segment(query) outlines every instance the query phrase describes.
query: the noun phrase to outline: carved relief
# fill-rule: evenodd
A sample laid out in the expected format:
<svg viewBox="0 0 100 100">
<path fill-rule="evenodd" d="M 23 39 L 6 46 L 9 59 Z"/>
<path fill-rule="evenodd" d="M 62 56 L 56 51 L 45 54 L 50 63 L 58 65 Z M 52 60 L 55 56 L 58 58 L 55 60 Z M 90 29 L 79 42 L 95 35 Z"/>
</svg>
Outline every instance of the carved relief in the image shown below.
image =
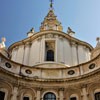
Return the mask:
<svg viewBox="0 0 100 100">
<path fill-rule="evenodd" d="M 46 42 L 46 47 L 49 51 L 49 49 L 54 49 L 55 47 L 55 46 L 54 42 L 50 41 L 52 42 Z"/>
<path fill-rule="evenodd" d="M 59 77 L 59 71 L 55 71 L 57 70 L 53 71 L 55 70 L 45 70 L 43 73 L 43 77 L 47 78 L 45 77 L 49 78 L 53 77 L 51 78 Z"/>
<path fill-rule="evenodd" d="M 44 37 L 49 38 L 54 38 L 54 35 L 52 34 L 48 34 Z"/>
</svg>

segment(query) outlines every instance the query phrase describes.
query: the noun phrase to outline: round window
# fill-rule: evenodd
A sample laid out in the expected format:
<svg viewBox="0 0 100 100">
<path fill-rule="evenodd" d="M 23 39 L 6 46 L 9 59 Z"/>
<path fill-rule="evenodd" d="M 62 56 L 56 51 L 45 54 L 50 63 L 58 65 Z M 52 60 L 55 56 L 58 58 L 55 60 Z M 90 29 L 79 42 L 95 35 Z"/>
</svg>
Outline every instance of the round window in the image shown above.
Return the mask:
<svg viewBox="0 0 100 100">
<path fill-rule="evenodd" d="M 73 70 L 69 70 L 68 73 L 70 75 L 72 75 L 76 72 Z"/>
<path fill-rule="evenodd" d="M 27 74 L 32 74 L 32 71 L 28 69 L 25 71 Z"/>
<path fill-rule="evenodd" d="M 95 67 L 95 63 L 93 63 L 89 65 L 89 69 L 94 69 Z"/>
<path fill-rule="evenodd" d="M 7 68 L 11 68 L 12 67 L 10 63 L 6 62 L 5 65 Z"/>
</svg>

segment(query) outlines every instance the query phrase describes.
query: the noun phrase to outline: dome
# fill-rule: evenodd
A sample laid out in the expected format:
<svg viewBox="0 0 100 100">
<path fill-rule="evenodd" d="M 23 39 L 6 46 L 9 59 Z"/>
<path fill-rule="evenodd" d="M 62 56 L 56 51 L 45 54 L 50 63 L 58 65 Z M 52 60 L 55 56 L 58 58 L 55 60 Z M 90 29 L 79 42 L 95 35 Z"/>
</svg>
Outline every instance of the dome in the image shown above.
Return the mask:
<svg viewBox="0 0 100 100">
<path fill-rule="evenodd" d="M 47 15 L 44 19 L 45 20 L 41 23 L 40 30 L 40 31 L 49 30 L 55 30 L 62 31 L 62 27 L 61 24 L 57 19 L 55 15 L 53 10 L 49 10 L 48 14 Z"/>
<path fill-rule="evenodd" d="M 33 28 L 27 33 L 28 37 L 11 45 L 7 50 L 8 53 L 9 51 L 10 57 L 8 57 L 1 52 L 0 53 L 0 100 L 94 100 L 94 98 L 96 98 L 95 100 L 100 100 L 100 55 L 98 55 L 100 52 L 100 38 L 97 39 L 98 41 L 97 45 L 95 49 L 89 44 L 72 36 L 72 35 L 76 33 L 69 27 L 67 33 L 63 32 L 62 33 L 62 28 L 61 23 L 57 20 L 53 10 L 52 8 L 52 4 L 53 0 L 49 0 L 51 1 L 50 7 L 51 7 L 40 28 L 40 32 L 34 32 Z M 91 52 L 93 55 L 94 59 L 91 59 Z M 0 50 L 4 51 L 2 47 Z M 3 39 L 4 43 L 5 39 Z"/>
</svg>

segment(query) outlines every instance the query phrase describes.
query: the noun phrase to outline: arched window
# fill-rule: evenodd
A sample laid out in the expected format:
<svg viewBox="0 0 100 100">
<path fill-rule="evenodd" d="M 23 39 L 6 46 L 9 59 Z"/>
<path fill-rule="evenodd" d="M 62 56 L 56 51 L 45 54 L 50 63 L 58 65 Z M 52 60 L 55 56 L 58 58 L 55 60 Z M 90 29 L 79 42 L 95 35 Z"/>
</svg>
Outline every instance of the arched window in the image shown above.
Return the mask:
<svg viewBox="0 0 100 100">
<path fill-rule="evenodd" d="M 29 97 L 23 97 L 23 100 L 29 100 Z"/>
<path fill-rule="evenodd" d="M 52 50 L 48 50 L 47 53 L 46 61 L 54 61 L 54 51 Z"/>
<path fill-rule="evenodd" d="M 75 97 L 71 97 L 70 100 L 77 100 L 77 98 Z"/>
<path fill-rule="evenodd" d="M 5 92 L 0 91 L 0 100 L 4 100 L 5 96 Z"/>
<path fill-rule="evenodd" d="M 56 97 L 54 93 L 49 92 L 45 94 L 43 100 L 56 100 Z"/>
<path fill-rule="evenodd" d="M 98 93 L 95 93 L 95 100 L 100 100 L 100 92 L 96 92 Z"/>
</svg>

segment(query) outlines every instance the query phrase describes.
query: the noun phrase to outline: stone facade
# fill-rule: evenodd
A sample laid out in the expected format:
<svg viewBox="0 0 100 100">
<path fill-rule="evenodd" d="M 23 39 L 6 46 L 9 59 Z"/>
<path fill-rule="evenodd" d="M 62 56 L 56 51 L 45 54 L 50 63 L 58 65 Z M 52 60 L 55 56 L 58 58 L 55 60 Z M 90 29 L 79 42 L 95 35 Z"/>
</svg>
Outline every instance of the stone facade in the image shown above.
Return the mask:
<svg viewBox="0 0 100 100">
<path fill-rule="evenodd" d="M 48 14 L 44 20 L 40 28 L 40 32 L 35 33 L 33 28 L 29 33 L 28 31 L 28 38 L 25 39 L 19 42 L 13 44 L 7 49 L 9 50 L 5 50 L 5 48 L 0 49 L 0 100 L 100 100 L 100 44 L 99 46 L 100 42 L 99 40 L 95 49 L 89 44 L 80 40 L 77 39 L 70 35 L 75 32 L 69 30 L 68 33 L 66 33 L 62 32 L 62 28 L 61 23 L 57 20 L 55 15 L 54 14 L 53 9 L 50 9 L 49 13 Z M 98 53 L 95 52 L 97 51 Z"/>
</svg>

